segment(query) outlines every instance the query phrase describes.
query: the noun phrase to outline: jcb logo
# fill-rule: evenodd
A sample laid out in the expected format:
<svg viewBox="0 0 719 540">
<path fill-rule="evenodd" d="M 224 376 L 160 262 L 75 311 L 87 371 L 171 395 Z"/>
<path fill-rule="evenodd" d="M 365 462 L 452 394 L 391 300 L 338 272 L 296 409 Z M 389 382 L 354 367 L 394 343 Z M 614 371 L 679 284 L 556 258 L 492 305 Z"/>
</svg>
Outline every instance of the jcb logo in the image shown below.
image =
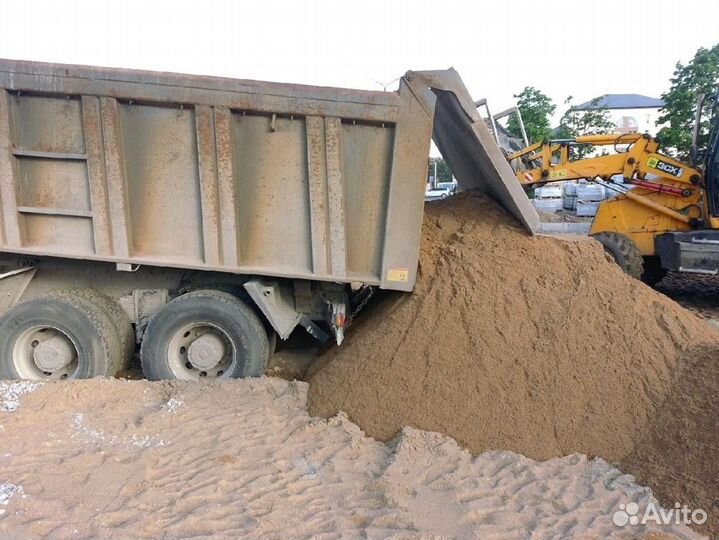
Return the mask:
<svg viewBox="0 0 719 540">
<path fill-rule="evenodd" d="M 654 168 L 667 174 L 677 177 L 681 177 L 683 172 L 683 168 L 665 162 L 656 158 L 652 157 L 647 160 L 647 167 Z"/>
</svg>

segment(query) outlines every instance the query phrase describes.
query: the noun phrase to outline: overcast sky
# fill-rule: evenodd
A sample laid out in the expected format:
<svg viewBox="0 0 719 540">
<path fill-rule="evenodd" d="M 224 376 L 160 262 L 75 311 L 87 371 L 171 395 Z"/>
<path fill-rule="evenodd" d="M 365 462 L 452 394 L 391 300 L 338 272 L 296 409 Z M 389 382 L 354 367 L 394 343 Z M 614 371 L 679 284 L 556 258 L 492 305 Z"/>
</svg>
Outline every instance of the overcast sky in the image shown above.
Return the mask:
<svg viewBox="0 0 719 540">
<path fill-rule="evenodd" d="M 572 94 L 578 103 L 605 93 L 639 93 L 657 97 L 666 89 L 676 62 L 689 60 L 698 47 L 719 43 L 719 3 L 715 0 L 650 1 L 629 0 L 575 1 L 484 1 L 480 2 L 364 0 L 360 2 L 268 0 L 250 1 L 59 1 L 16 0 L 0 2 L 0 57 L 32 60 L 184 72 L 277 81 L 377 89 L 411 69 L 457 68 L 474 98 L 486 97 L 495 112 L 514 104 L 513 95 L 529 84 L 543 90 L 559 105 L 558 116 L 565 98 Z"/>
</svg>

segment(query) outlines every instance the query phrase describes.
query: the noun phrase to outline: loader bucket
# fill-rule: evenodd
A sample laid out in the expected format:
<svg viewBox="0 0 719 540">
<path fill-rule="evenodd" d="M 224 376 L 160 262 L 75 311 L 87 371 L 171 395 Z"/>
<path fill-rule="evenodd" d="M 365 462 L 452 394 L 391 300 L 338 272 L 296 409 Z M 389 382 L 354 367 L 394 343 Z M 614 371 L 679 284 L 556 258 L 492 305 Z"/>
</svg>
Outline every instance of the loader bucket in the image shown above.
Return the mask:
<svg viewBox="0 0 719 540">
<path fill-rule="evenodd" d="M 456 71 L 450 70 L 409 72 L 404 76 L 429 114 L 434 110 L 433 140 L 449 165 L 461 190 L 478 190 L 488 195 L 505 208 L 532 234 L 539 229 L 539 217 L 508 163 L 476 109 L 469 93 Z"/>
</svg>

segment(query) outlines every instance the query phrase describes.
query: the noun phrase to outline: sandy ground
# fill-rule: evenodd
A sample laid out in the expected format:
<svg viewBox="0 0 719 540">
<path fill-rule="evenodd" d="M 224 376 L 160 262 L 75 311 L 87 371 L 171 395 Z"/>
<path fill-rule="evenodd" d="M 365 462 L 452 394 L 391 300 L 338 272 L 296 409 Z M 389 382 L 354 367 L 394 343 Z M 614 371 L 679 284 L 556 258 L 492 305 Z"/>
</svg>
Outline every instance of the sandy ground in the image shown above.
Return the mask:
<svg viewBox="0 0 719 540">
<path fill-rule="evenodd" d="M 659 532 L 640 526 L 616 527 L 611 518 L 620 505 L 635 501 L 642 507 L 653 500 L 650 492 L 600 459 L 589 460 L 580 453 L 539 463 L 510 452 L 492 451 L 473 457 L 447 436 L 406 428 L 390 445 L 368 438 L 342 414 L 328 420 L 312 419 L 306 410 L 307 384 L 271 378 L 199 385 L 186 383 L 109 380 L 74 381 L 57 384 L 0 383 L 0 538 L 75 538 L 437 538 L 697 538 L 696 534 L 682 526 L 664 526 Z"/>
</svg>

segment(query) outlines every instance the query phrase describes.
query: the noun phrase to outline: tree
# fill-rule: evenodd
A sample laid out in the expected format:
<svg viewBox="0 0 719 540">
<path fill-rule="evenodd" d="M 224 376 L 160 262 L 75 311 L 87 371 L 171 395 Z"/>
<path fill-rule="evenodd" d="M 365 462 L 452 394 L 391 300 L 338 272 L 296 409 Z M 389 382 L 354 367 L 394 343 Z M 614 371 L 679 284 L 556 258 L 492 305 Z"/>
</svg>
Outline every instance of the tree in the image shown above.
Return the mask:
<svg viewBox="0 0 719 540">
<path fill-rule="evenodd" d="M 684 160 L 688 158 L 692 135 L 697 97 L 703 93 L 709 97 L 716 93 L 719 80 L 719 43 L 710 49 L 700 48 L 690 62 L 686 66 L 678 62 L 670 82 L 670 90 L 660 96 L 666 104 L 660 110 L 661 115 L 658 119 L 657 125 L 667 124 L 659 130 L 658 136 L 665 150 Z M 698 148 L 706 147 L 709 128 L 709 100 L 706 100 L 698 140 Z"/>
<path fill-rule="evenodd" d="M 563 139 L 571 139 L 579 136 L 600 134 L 611 132 L 615 126 L 606 107 L 601 107 L 598 105 L 601 98 L 594 98 L 587 109 L 579 110 L 572 106 L 573 97 L 569 96 L 565 101 L 567 108 L 560 121 L 560 125 L 556 134 L 556 138 Z M 591 153 L 593 149 L 590 145 L 574 146 L 571 149 L 573 159 L 580 159 Z"/>
<path fill-rule="evenodd" d="M 452 182 L 452 172 L 448 164 L 443 158 L 439 157 L 430 157 L 429 160 L 428 177 L 428 181 L 434 174 L 435 161 L 437 165 L 437 178 L 435 182 Z"/>
<path fill-rule="evenodd" d="M 519 94 L 514 96 L 517 100 L 517 105 L 521 112 L 527 134 L 530 144 L 542 141 L 550 136 L 551 132 L 550 117 L 555 112 L 556 108 L 551 99 L 539 90 L 533 87 L 525 87 L 523 91 Z M 521 130 L 516 115 L 512 115 L 509 120 L 508 125 L 508 131 L 518 138 L 522 137 Z"/>
</svg>

